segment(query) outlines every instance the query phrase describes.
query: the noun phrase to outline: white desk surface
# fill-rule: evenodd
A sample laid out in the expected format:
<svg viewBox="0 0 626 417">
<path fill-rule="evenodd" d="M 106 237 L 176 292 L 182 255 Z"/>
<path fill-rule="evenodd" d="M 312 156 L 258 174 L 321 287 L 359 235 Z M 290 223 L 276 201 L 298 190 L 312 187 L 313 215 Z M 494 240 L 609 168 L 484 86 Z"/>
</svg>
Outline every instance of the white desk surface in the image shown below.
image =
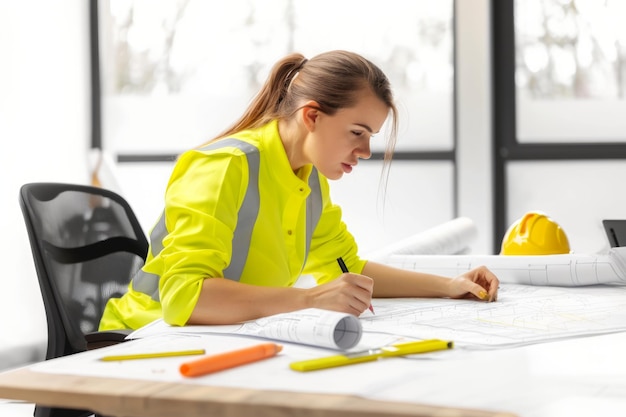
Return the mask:
<svg viewBox="0 0 626 417">
<path fill-rule="evenodd" d="M 376 362 L 307 373 L 297 373 L 286 368 L 293 355 L 300 356 L 299 350 L 286 343 L 285 355 L 243 367 L 187 381 L 176 374 L 181 358 L 171 358 L 122 364 L 98 363 L 99 370 L 92 367 L 94 359 L 102 355 L 94 351 L 29 366 L 26 370 L 39 376 L 42 381 L 63 375 L 78 376 L 80 381 L 89 381 L 92 374 L 99 373 L 101 377 L 125 380 L 137 387 L 140 381 L 181 384 L 188 386 L 275 390 L 279 392 L 292 392 L 294 396 L 309 394 L 355 396 L 375 400 L 457 409 L 486 410 L 512 413 L 522 417 L 626 416 L 626 333 L 616 333 L 507 349 L 476 351 L 449 351 L 421 359 L 387 359 Z M 0 380 L 0 397 L 11 397 L 12 390 L 6 391 L 7 381 Z M 216 336 L 224 343 L 232 344 L 231 337 Z M 257 343 L 239 337 L 242 344 Z M 182 349 L 196 343 L 179 343 Z M 130 367 L 135 374 L 131 378 L 127 373 Z M 33 401 L 38 399 L 30 396 L 22 399 Z"/>
<path fill-rule="evenodd" d="M 504 347 L 487 349 L 458 347 L 451 350 L 405 358 L 392 358 L 369 363 L 306 373 L 293 372 L 288 366 L 291 361 L 329 355 L 330 351 L 286 343 L 282 352 L 275 358 L 199 378 L 185 379 L 178 372 L 178 366 L 187 359 L 169 358 L 119 362 L 102 362 L 97 359 L 105 354 L 141 352 L 148 348 L 165 350 L 204 347 L 209 354 L 258 343 L 260 339 L 233 335 L 188 336 L 157 336 L 40 363 L 12 373 L 0 374 L 0 398 L 14 398 L 32 401 L 58 401 L 59 395 L 71 397 L 71 401 L 91 401 L 108 406 L 112 395 L 120 395 L 120 386 L 127 383 L 139 390 L 121 403 L 134 404 L 130 415 L 161 416 L 149 407 L 149 413 L 140 415 L 142 401 L 141 392 L 154 392 L 146 386 L 167 384 L 179 393 L 187 389 L 206 397 L 205 389 L 218 390 L 220 399 L 227 392 L 245 390 L 258 402 L 260 392 L 276 401 L 287 401 L 291 407 L 299 407 L 303 416 L 332 416 L 340 410 L 326 404 L 340 404 L 345 416 L 372 412 L 365 415 L 446 415 L 483 416 L 509 413 L 524 417 L 626 416 L 626 331 L 561 339 L 517 347 Z M 575 326 L 577 322 L 607 315 L 574 315 L 559 319 L 551 307 L 548 322 L 541 325 Z M 70 382 L 60 393 L 46 391 L 54 380 Z M 113 387 L 107 387 L 109 398 L 97 397 L 103 380 L 116 381 Z M 215 405 L 195 402 L 188 406 L 195 410 Z M 264 415 L 282 415 L 270 407 Z M 117 412 L 125 405 L 118 402 L 112 412 Z M 573 290 L 577 300 L 581 300 L 581 290 Z M 245 394 L 242 401 L 246 404 L 250 395 Z M 459 325 L 470 319 L 460 317 Z M 476 309 L 496 307 L 482 306 L 476 304 Z M 587 328 L 594 329 L 594 323 L 587 323 Z M 617 294 L 625 294 L 624 289 L 617 289 Z M 502 309 L 510 310 L 503 301 Z M 271 393 L 284 393 L 277 398 Z M 237 409 L 232 416 L 244 411 Z"/>
</svg>

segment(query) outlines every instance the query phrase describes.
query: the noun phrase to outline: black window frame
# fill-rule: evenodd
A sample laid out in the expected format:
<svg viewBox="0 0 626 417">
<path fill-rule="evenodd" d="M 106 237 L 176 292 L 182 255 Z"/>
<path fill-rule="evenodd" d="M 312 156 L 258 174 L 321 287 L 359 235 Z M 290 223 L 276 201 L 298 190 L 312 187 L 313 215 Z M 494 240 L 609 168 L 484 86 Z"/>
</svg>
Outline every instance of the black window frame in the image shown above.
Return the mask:
<svg viewBox="0 0 626 417">
<path fill-rule="evenodd" d="M 514 10 L 516 0 L 491 0 L 492 36 L 492 66 L 493 82 L 492 87 L 493 143 L 494 177 L 494 235 L 493 239 L 494 247 L 498 248 L 508 227 L 506 215 L 507 211 L 507 183 L 506 170 L 508 162 L 517 161 L 607 160 L 626 159 L 626 137 L 623 143 L 586 142 L 566 143 L 520 143 L 517 136 L 516 113 L 516 93 L 515 76 L 516 64 Z"/>
</svg>

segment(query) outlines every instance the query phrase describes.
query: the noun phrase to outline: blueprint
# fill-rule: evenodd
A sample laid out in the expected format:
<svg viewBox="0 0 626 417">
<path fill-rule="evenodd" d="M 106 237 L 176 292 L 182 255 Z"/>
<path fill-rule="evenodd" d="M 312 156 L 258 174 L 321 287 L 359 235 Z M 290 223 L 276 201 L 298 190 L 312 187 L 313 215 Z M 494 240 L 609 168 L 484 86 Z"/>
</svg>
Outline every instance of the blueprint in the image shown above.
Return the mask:
<svg viewBox="0 0 626 417">
<path fill-rule="evenodd" d="M 435 338 L 454 341 L 456 348 L 485 349 L 519 346 L 574 337 L 626 331 L 626 286 L 601 285 L 590 287 L 555 287 L 502 284 L 499 292 L 498 301 L 490 303 L 469 300 L 397 298 L 391 299 L 373 299 L 373 305 L 377 314 L 362 317 L 363 331 L 368 332 L 379 332 L 424 339 Z"/>
</svg>

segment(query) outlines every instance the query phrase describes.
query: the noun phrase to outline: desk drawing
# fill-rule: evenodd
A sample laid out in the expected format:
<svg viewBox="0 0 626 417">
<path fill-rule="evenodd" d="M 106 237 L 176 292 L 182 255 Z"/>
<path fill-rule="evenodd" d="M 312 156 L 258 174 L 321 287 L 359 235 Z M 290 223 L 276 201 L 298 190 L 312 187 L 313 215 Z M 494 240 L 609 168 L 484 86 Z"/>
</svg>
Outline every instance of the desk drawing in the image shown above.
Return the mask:
<svg viewBox="0 0 626 417">
<path fill-rule="evenodd" d="M 626 331 L 626 286 L 599 286 L 579 288 L 571 288 L 502 284 L 497 302 L 487 303 L 465 300 L 431 299 L 376 299 L 374 303 L 377 312 L 377 316 L 361 318 L 365 332 L 384 332 L 416 338 L 429 337 L 455 341 L 456 347 L 475 349 L 508 347 L 589 335 Z"/>
</svg>

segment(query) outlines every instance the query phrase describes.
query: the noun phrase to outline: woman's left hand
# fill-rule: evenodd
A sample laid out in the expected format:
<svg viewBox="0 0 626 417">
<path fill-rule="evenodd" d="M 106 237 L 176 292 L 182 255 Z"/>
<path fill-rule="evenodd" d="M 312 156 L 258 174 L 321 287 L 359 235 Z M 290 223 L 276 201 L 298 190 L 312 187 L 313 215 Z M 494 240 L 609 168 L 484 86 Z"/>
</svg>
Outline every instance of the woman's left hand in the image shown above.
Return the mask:
<svg viewBox="0 0 626 417">
<path fill-rule="evenodd" d="M 497 300 L 499 285 L 499 279 L 489 269 L 484 266 L 480 266 L 458 276 L 452 279 L 449 284 L 449 290 L 450 298 L 458 299 L 463 298 L 478 299 L 491 302 Z"/>
</svg>

